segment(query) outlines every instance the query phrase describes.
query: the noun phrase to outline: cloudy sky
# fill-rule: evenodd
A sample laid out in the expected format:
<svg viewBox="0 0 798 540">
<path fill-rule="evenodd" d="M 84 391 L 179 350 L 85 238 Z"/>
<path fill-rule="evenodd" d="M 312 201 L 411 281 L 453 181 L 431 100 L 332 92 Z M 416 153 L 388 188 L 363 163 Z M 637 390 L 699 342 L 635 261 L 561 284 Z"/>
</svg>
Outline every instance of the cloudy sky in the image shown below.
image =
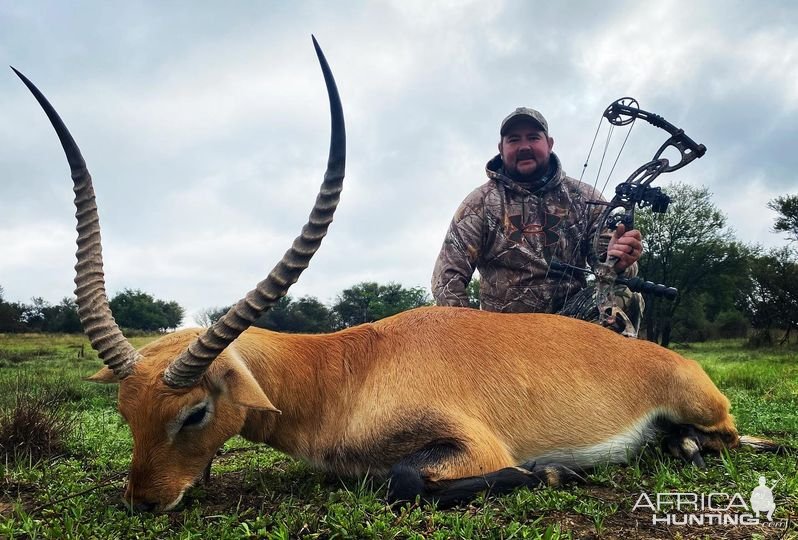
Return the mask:
<svg viewBox="0 0 798 540">
<path fill-rule="evenodd" d="M 102 223 L 106 276 L 110 293 L 133 287 L 179 303 L 189 311 L 232 303 L 264 277 L 298 233 L 312 205 L 325 166 L 329 135 L 328 102 L 309 36 L 312 32 L 323 46 L 340 88 L 347 122 L 348 160 L 343 198 L 328 236 L 291 295 L 312 295 L 328 303 L 347 286 L 368 280 L 426 287 L 448 222 L 464 195 L 484 181 L 484 163 L 496 153 L 499 120 L 520 104 L 537 108 L 547 117 L 557 152 L 570 176 L 579 176 L 603 109 L 620 96 L 634 96 L 644 109 L 660 114 L 709 148 L 705 157 L 659 180 L 660 186 L 675 181 L 708 186 L 740 239 L 768 246 L 784 245 L 786 239 L 769 231 L 776 215 L 764 206 L 773 197 L 798 191 L 798 5 L 793 2 L 631 2 L 450 1 L 412 0 L 345 2 L 23 2 L 0 0 L 0 63 L 20 69 L 50 98 L 80 146 L 94 179 Z M 49 123 L 23 85 L 9 69 L 0 79 L 0 276 L 6 299 L 26 302 L 36 295 L 53 302 L 72 294 L 75 239 L 71 184 L 65 159 Z M 613 186 L 650 158 L 666 137 L 665 133 L 641 122 L 635 127 L 609 184 Z M 593 184 L 599 159 L 592 158 L 584 179 Z"/>
</svg>

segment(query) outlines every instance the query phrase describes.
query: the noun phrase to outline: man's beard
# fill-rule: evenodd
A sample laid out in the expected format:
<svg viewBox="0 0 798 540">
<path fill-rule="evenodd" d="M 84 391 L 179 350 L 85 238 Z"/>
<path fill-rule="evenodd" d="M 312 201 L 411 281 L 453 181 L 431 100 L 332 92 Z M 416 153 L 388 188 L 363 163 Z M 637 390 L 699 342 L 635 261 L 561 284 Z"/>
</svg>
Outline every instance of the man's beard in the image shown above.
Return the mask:
<svg viewBox="0 0 798 540">
<path fill-rule="evenodd" d="M 539 164 L 530 174 L 523 174 L 519 172 L 517 165 L 511 169 L 506 166 L 504 168 L 506 175 L 516 182 L 524 184 L 534 184 L 540 182 L 545 177 L 549 170 L 551 163 L 550 159 L 545 163 Z M 524 156 L 519 156 L 516 162 L 524 160 Z"/>
</svg>

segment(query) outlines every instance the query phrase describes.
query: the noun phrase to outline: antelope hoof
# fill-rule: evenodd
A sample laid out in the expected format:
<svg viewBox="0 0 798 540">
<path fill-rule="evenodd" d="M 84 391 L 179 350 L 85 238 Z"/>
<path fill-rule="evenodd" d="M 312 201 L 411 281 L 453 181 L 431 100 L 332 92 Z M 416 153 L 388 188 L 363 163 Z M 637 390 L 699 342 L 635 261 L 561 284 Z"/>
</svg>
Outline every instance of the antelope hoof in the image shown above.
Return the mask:
<svg viewBox="0 0 798 540">
<path fill-rule="evenodd" d="M 211 471 L 212 459 L 208 463 L 203 473 L 203 485 L 207 486 L 210 482 L 211 475 Z"/>
<path fill-rule="evenodd" d="M 561 464 L 553 463 L 537 466 L 534 461 L 530 461 L 523 464 L 518 467 L 522 471 L 538 479 L 543 483 L 552 487 L 558 487 L 569 483 L 576 482 L 582 483 L 586 481 L 584 477 L 572 469 Z"/>
<path fill-rule="evenodd" d="M 665 439 L 665 445 L 668 451 L 672 456 L 676 457 L 701 469 L 706 469 L 706 465 L 701 454 L 702 447 L 700 434 L 693 427 L 689 426 L 669 435 Z"/>
</svg>

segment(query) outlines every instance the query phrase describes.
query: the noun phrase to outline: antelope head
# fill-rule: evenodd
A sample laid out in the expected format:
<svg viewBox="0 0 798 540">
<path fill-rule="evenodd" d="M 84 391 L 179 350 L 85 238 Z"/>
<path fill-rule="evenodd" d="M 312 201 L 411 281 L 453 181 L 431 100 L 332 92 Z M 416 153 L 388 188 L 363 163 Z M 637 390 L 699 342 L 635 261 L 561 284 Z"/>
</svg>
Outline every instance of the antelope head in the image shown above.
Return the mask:
<svg viewBox="0 0 798 540">
<path fill-rule="evenodd" d="M 23 75 L 12 67 L 41 105 L 52 124 L 65 151 L 74 184 L 78 239 L 75 283 L 79 316 L 86 334 L 105 366 L 88 380 L 96 382 L 119 384 L 118 405 L 121 414 L 130 426 L 134 442 L 133 457 L 124 499 L 134 510 L 167 511 L 179 503 L 185 491 L 200 477 L 218 449 L 226 440 L 240 432 L 249 411 L 258 410 L 279 413 L 231 345 L 259 315 L 274 305 L 296 281 L 318 248 L 331 222 L 341 192 L 345 162 L 345 132 L 342 108 L 334 79 L 315 37 L 313 41 L 327 87 L 331 114 L 331 139 L 327 169 L 309 220 L 291 247 L 266 278 L 236 304 L 217 322 L 203 333 L 199 330 L 183 330 L 164 337 L 138 351 L 126 340 L 112 316 L 105 289 L 99 222 L 92 182 L 79 148 L 55 110 L 39 90 Z"/>
</svg>

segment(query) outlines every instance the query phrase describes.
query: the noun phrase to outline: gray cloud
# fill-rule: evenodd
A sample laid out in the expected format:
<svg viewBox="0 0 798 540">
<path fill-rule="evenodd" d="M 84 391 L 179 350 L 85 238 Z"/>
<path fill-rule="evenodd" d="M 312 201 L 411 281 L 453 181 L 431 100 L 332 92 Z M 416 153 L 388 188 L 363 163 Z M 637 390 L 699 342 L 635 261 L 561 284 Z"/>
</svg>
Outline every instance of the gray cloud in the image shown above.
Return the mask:
<svg viewBox="0 0 798 540">
<path fill-rule="evenodd" d="M 136 287 L 179 302 L 191 311 L 233 302 L 264 276 L 298 232 L 312 204 L 325 165 L 329 124 L 326 98 L 308 35 L 315 32 L 331 63 L 343 97 L 348 129 L 348 166 L 342 202 L 327 240 L 291 294 L 312 294 L 327 302 L 345 287 L 363 280 L 394 281 L 426 287 L 448 221 L 464 195 L 484 181 L 483 164 L 496 152 L 498 121 L 517 105 L 535 106 L 546 114 L 567 172 L 578 177 L 603 109 L 618 96 L 635 95 L 643 108 L 662 114 L 710 148 L 705 157 L 667 179 L 708 186 L 742 240 L 776 246 L 785 240 L 769 231 L 774 215 L 763 206 L 772 197 L 798 191 L 793 175 L 798 104 L 798 8 L 786 3 L 673 2 L 641 3 L 420 2 L 400 1 L 375 3 L 237 2 L 223 9 L 213 3 L 88 3 L 6 4 L 0 13 L 0 57 L 30 76 L 54 103 L 74 134 L 94 175 L 101 215 L 109 290 Z M 25 301 L 35 294 L 53 301 L 71 293 L 74 233 L 68 170 L 55 136 L 33 100 L 10 72 L 0 79 L 0 243 L 0 282 L 9 298 Z M 618 182 L 654 154 L 665 135 L 648 125 L 637 125 L 609 183 Z M 585 180 L 593 182 L 598 160 L 594 154 Z"/>
</svg>

